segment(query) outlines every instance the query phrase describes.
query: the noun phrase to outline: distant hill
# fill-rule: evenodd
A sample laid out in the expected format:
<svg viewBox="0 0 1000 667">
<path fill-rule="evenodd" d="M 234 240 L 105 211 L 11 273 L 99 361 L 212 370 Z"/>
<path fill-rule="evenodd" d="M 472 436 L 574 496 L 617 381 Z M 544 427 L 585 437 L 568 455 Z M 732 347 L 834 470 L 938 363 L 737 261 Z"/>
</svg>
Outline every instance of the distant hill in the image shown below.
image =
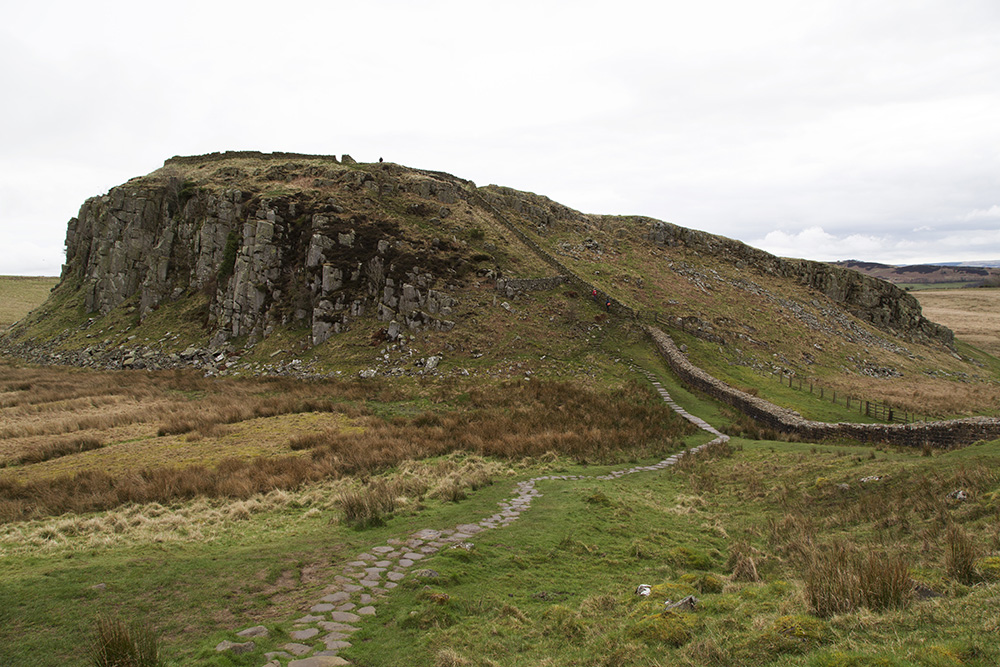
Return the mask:
<svg viewBox="0 0 1000 667">
<path fill-rule="evenodd" d="M 839 267 L 850 269 L 899 285 L 929 285 L 965 283 L 969 287 L 1000 285 L 1000 261 L 938 263 L 932 264 L 906 265 L 900 266 L 854 260 L 846 260 L 831 263 Z"/>
</svg>

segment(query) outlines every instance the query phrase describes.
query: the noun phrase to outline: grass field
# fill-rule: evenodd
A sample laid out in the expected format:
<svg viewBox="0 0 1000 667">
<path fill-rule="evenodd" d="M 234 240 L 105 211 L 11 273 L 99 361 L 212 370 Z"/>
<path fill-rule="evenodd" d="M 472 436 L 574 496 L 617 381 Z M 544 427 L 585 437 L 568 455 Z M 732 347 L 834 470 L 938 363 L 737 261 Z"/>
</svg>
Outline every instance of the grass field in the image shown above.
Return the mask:
<svg viewBox="0 0 1000 667">
<path fill-rule="evenodd" d="M 0 329 L 5 327 L 19 320 L 45 301 L 53 287 L 57 284 L 59 279 L 54 277 L 38 277 L 0 276 Z"/>
<path fill-rule="evenodd" d="M 682 407 L 724 429 L 735 416 L 677 383 L 641 338 L 595 325 L 581 305 L 587 332 L 568 355 L 531 367 L 540 375 L 572 364 L 589 370 L 570 379 L 527 380 L 520 365 L 553 353 L 512 333 L 489 352 L 506 360 L 510 373 L 472 377 L 324 380 L 207 378 L 192 372 L 101 372 L 0 362 L 0 665 L 87 665 L 84 653 L 98 615 L 111 614 L 140 622 L 161 637 L 167 665 L 259 666 L 289 639 L 298 618 L 357 554 L 422 528 L 444 528 L 490 516 L 521 480 L 552 474 L 596 475 L 663 456 L 707 439 L 668 410 L 641 377 L 610 361 L 609 352 L 654 372 Z M 664 472 L 635 474 L 615 480 L 544 481 L 531 509 L 511 526 L 479 534 L 466 549 L 448 549 L 420 563 L 437 576 L 409 577 L 378 605 L 378 618 L 365 622 L 342 655 L 356 665 L 448 667 L 517 665 L 906 667 L 983 666 L 999 664 L 1000 601 L 1000 440 L 945 453 L 734 438 L 731 447 L 715 447 Z M 873 377 L 867 390 L 906 393 L 939 404 L 953 383 L 912 374 L 886 389 Z M 213 647 L 240 629 L 259 623 L 272 632 L 246 655 L 217 654 Z M 840 419 L 839 409 L 778 385 L 761 390 L 809 414 Z M 691 611 L 667 611 L 663 603 L 691 595 L 699 600 Z M 547 303 L 538 331 L 572 305 Z M 357 497 L 386 501 L 356 509 Z M 636 596 L 639 583 L 652 586 L 651 597 Z"/>
<path fill-rule="evenodd" d="M 925 290 L 913 295 L 920 301 L 923 312 L 928 319 L 945 325 L 952 329 L 958 337 L 1000 358 L 1000 288 L 977 288 L 956 290 Z"/>
</svg>

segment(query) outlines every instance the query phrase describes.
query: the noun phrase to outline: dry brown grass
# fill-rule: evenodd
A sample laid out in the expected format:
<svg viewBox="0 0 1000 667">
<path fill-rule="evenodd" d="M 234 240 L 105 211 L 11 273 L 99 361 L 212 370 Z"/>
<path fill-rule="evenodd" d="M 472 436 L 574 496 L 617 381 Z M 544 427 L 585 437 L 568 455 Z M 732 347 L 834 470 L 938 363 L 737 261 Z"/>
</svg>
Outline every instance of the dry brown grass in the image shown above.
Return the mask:
<svg viewBox="0 0 1000 667">
<path fill-rule="evenodd" d="M 912 293 L 920 302 L 925 317 L 935 322 L 945 325 L 954 331 L 957 337 L 995 356 L 1000 357 L 1000 289 L 992 288 L 960 289 L 916 291 Z"/>
<path fill-rule="evenodd" d="M 61 369 L 24 369 L 0 365 L 0 383 L 22 397 L 10 399 L 11 422 L 3 431 L 19 443 L 0 452 L 10 467 L 0 477 L 0 520 L 19 520 L 39 516 L 106 509 L 129 503 L 170 502 L 202 496 L 242 499 L 275 489 L 291 489 L 329 477 L 373 474 L 411 460 L 462 451 L 512 460 L 558 452 L 582 461 L 602 462 L 659 455 L 690 429 L 646 388 L 630 383 L 610 393 L 563 383 L 519 382 L 491 388 L 416 389 L 424 393 L 447 395 L 460 399 L 458 409 L 387 419 L 367 415 L 366 400 L 395 398 L 399 391 L 379 383 L 210 380 L 180 373 L 78 373 Z M 434 494 L 452 500 L 489 481 L 489 475 L 466 472 L 440 482 Z M 43 453 L 68 441 L 64 434 L 84 432 L 108 445 L 90 452 L 68 452 L 56 459 Z M 86 407 L 86 393 L 73 383 L 78 379 L 97 396 L 126 395 L 113 411 Z M 39 394 L 51 394 L 60 385 L 75 397 L 70 401 L 32 401 Z M 101 438 L 103 433 L 128 431 L 134 437 L 125 442 Z M 23 407 L 43 404 L 52 408 L 40 411 Z"/>
<path fill-rule="evenodd" d="M 883 379 L 858 376 L 830 378 L 823 382 L 839 394 L 860 397 L 873 397 L 898 409 L 928 417 L 953 417 L 957 415 L 1000 414 L 1000 385 L 994 382 L 957 382 L 952 380 L 925 376 L 919 377 L 908 375 L 900 378 Z"/>
<path fill-rule="evenodd" d="M 54 277 L 40 277 L 0 276 L 0 329 L 19 320 L 45 301 L 53 287 L 57 284 L 59 279 Z"/>
</svg>

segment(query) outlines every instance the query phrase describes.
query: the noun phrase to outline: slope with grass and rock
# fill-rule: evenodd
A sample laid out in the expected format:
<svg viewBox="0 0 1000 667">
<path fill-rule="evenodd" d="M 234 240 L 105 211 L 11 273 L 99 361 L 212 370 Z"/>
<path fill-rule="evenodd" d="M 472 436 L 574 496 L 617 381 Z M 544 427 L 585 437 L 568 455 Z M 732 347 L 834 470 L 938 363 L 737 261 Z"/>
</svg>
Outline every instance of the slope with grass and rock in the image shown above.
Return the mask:
<svg viewBox="0 0 1000 667">
<path fill-rule="evenodd" d="M 60 284 L 46 303 L 0 337 L 2 349 L 27 360 L 111 369 L 197 368 L 209 374 L 366 375 L 388 376 L 465 373 L 559 373 L 568 366 L 583 372 L 594 364 L 590 344 L 614 329 L 627 338 L 638 323 L 655 323 L 678 341 L 695 363 L 729 383 L 784 405 L 805 404 L 812 417 L 837 420 L 838 410 L 809 399 L 789 398 L 774 378 L 791 374 L 845 395 L 892 402 L 901 409 L 944 417 L 1000 412 L 996 359 L 953 338 L 951 331 L 924 318 L 916 299 L 886 282 L 821 263 L 778 258 L 735 241 L 647 218 L 586 215 L 537 195 L 389 163 L 360 164 L 347 157 L 231 152 L 169 159 L 162 168 L 87 201 L 67 229 L 67 258 Z"/>
</svg>

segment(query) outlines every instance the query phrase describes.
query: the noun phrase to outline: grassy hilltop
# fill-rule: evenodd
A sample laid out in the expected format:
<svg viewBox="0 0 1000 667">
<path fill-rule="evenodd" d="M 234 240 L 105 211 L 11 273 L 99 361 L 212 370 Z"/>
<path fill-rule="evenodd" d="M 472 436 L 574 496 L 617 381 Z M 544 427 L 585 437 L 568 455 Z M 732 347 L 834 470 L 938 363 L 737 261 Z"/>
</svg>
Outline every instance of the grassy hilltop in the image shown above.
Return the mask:
<svg viewBox="0 0 1000 667">
<path fill-rule="evenodd" d="M 178 159 L 87 203 L 70 229 L 66 274 L 50 298 L 0 339 L 0 585 L 0 664 L 88 664 L 82 652 L 101 613 L 138 621 L 161 639 L 166 664 L 261 665 L 299 636 L 299 620 L 365 552 L 425 529 L 440 530 L 490 517 L 524 480 L 540 477 L 537 497 L 519 519 L 422 559 L 362 620 L 339 656 L 356 665 L 992 665 L 1000 661 L 996 643 L 1000 570 L 1000 440 L 948 451 L 778 441 L 737 413 L 677 383 L 640 328 L 654 321 L 686 348 L 690 359 L 730 383 L 819 420 L 875 420 L 830 399 L 832 391 L 939 416 L 994 415 L 1000 411 L 1000 366 L 995 358 L 924 319 L 908 296 L 845 271 L 770 256 L 733 241 L 642 218 L 585 215 L 535 195 L 395 165 L 367 165 L 319 157 L 237 154 Z M 668 469 L 600 480 L 608 472 L 653 462 L 711 439 L 671 410 L 637 369 L 652 373 L 684 409 L 734 437 Z M 216 652 L 216 644 L 255 624 L 269 628 L 249 653 Z M 664 602 L 698 597 L 694 610 L 668 610 Z M 567 275 L 570 282 L 516 282 Z"/>
</svg>

